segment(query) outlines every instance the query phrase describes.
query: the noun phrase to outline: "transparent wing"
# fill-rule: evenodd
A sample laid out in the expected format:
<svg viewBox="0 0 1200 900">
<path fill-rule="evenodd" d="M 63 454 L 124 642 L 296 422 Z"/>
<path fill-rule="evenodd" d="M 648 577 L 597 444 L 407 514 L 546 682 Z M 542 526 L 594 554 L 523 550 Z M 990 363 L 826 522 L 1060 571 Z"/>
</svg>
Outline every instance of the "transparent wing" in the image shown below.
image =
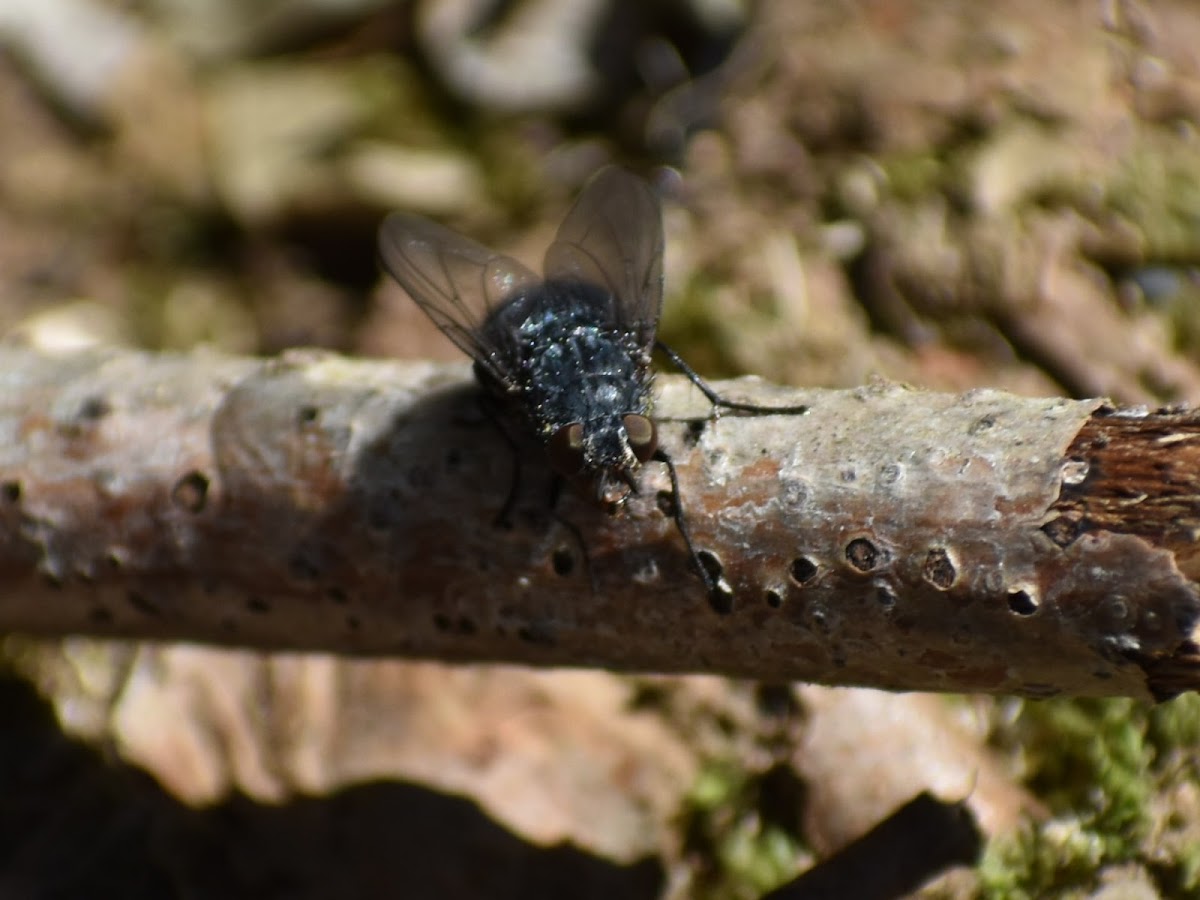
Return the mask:
<svg viewBox="0 0 1200 900">
<path fill-rule="evenodd" d="M 615 300 L 616 325 L 635 334 L 642 346 L 649 348 L 653 343 L 662 303 L 662 262 L 664 241 L 660 204 L 647 183 L 621 168 L 609 165 L 591 179 L 565 218 L 545 256 L 544 269 L 547 280 L 579 281 L 607 288 Z"/>
<path fill-rule="evenodd" d="M 392 213 L 386 217 L 379 231 L 379 252 L 384 267 L 449 338 L 460 348 L 502 381 L 507 380 L 499 348 L 488 344 L 483 327 L 491 312 L 520 290 L 540 283 L 541 279 L 524 265 L 429 220 L 404 213 Z"/>
</svg>

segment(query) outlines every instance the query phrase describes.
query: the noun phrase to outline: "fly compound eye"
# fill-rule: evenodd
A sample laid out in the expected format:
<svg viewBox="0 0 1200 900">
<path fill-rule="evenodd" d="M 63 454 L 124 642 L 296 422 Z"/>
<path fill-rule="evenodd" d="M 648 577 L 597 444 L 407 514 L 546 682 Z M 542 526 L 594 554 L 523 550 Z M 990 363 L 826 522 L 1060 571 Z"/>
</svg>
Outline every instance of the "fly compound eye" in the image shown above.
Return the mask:
<svg viewBox="0 0 1200 900">
<path fill-rule="evenodd" d="M 637 414 L 627 414 L 622 418 L 630 448 L 639 461 L 646 462 L 653 456 L 657 448 L 657 433 L 655 423 L 648 417 Z"/>
<path fill-rule="evenodd" d="M 559 427 L 551 437 L 547 447 L 548 458 L 553 469 L 561 475 L 568 477 L 578 474 L 584 467 L 583 430 L 579 422 Z"/>
</svg>

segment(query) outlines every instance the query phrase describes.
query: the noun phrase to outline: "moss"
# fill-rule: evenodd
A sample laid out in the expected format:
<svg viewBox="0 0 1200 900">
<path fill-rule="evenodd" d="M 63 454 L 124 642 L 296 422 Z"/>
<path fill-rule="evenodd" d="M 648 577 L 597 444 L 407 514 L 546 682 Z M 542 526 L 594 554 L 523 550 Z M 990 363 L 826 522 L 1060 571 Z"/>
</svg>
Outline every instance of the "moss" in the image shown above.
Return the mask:
<svg viewBox="0 0 1200 900">
<path fill-rule="evenodd" d="M 704 378 L 714 380 L 753 374 L 770 380 L 780 378 L 777 361 L 763 351 L 765 337 L 776 334 L 780 321 L 777 300 L 773 295 L 759 291 L 734 292 L 720 274 L 693 273 L 680 291 L 666 299 L 659 337 L 676 351 Z M 747 346 L 755 349 L 747 354 Z"/>
<path fill-rule="evenodd" d="M 887 184 L 893 196 L 901 201 L 910 203 L 927 202 L 930 196 L 940 193 L 948 174 L 945 161 L 933 153 L 925 151 L 897 154 L 879 161 L 887 179 Z"/>
<path fill-rule="evenodd" d="M 429 90 L 428 83 L 410 63 L 398 57 L 381 55 L 362 60 L 349 70 L 348 75 L 368 115 L 361 135 L 393 140 L 404 146 L 435 148 L 457 142 L 453 120 Z"/>
<path fill-rule="evenodd" d="M 797 837 L 781 826 L 769 823 L 759 811 L 762 783 L 761 776 L 748 773 L 733 762 L 714 761 L 701 771 L 687 797 L 682 818 L 688 853 L 696 862 L 696 881 L 691 895 L 709 900 L 752 900 L 795 876 L 802 853 Z"/>
<path fill-rule="evenodd" d="M 1176 748 L 1188 748 L 1192 750 L 1200 745 L 1200 694 L 1188 693 L 1150 710 L 1147 719 L 1147 739 L 1159 753 L 1164 754 Z M 1187 758 L 1195 774 L 1200 773 L 1200 762 L 1193 753 L 1188 753 Z"/>
<path fill-rule="evenodd" d="M 1173 137 L 1152 132 L 1145 135 L 1125 157 L 1122 165 L 1106 187 L 1107 206 L 1130 221 L 1142 235 L 1145 259 L 1179 262 L 1195 262 L 1200 260 L 1200 157 L 1194 146 Z"/>
<path fill-rule="evenodd" d="M 982 896 L 1011 898 L 1082 895 L 1095 888 L 1105 867 L 1134 862 L 1152 872 L 1168 895 L 1188 894 L 1200 886 L 1200 850 L 1180 832 L 1176 841 L 1172 835 L 1187 828 L 1185 816 L 1175 824 L 1167 801 L 1173 786 L 1197 780 L 1197 764 L 1190 749 L 1200 742 L 1200 701 L 1192 694 L 1158 708 L 1127 699 L 1058 701 L 1025 704 L 1005 737 L 1024 750 L 1029 768 L 1028 785 L 1051 809 L 1053 818 L 1030 825 L 1014 836 L 993 841 L 979 870 Z"/>
<path fill-rule="evenodd" d="M 979 871 L 981 897 L 1011 900 L 1034 900 L 1041 897 L 1083 895 L 1094 885 L 1105 858 L 1102 840 L 1076 820 L 1062 819 L 1023 829 L 1015 836 L 994 841 L 989 845 Z"/>
<path fill-rule="evenodd" d="M 728 347 L 731 329 L 729 324 L 722 320 L 719 310 L 718 296 L 720 285 L 708 274 L 694 273 L 680 290 L 667 300 L 659 337 L 679 353 L 694 369 L 705 377 L 715 379 L 741 374 Z"/>
</svg>

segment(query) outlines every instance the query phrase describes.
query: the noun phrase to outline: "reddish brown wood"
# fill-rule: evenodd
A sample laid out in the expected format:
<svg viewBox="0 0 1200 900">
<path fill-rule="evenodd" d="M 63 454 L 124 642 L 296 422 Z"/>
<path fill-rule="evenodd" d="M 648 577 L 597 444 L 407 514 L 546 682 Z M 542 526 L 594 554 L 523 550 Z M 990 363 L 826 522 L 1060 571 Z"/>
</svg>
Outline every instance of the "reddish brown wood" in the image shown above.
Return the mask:
<svg viewBox="0 0 1200 900">
<path fill-rule="evenodd" d="M 1120 411 L 1103 409 L 1086 422 L 1067 452 L 1069 471 L 1045 529 L 1063 546 L 1083 534 L 1102 531 L 1137 535 L 1172 553 L 1182 573 L 1194 581 L 1200 574 L 1200 414 L 1195 411 Z"/>
</svg>

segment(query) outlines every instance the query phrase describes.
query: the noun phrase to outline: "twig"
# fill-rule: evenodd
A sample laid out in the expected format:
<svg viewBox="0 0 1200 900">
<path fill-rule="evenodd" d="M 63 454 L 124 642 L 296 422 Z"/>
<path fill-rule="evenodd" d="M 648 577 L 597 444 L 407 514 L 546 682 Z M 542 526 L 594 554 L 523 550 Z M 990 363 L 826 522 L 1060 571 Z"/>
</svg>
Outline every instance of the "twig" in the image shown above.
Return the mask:
<svg viewBox="0 0 1200 900">
<path fill-rule="evenodd" d="M 859 900 L 886 900 L 910 895 L 938 874 L 953 866 L 970 866 L 976 864 L 983 848 L 984 836 L 967 804 L 945 802 L 923 791 L 855 841 L 786 884 L 768 893 L 761 900 L 817 900 L 834 897 L 853 897 Z"/>
<path fill-rule="evenodd" d="M 1167 697 L 1200 683 L 1197 529 L 1200 525 L 1200 415 L 1190 412 L 1111 411 L 1099 401 L 1031 400 L 986 390 L 955 397 L 881 385 L 851 391 L 783 390 L 751 379 L 718 386 L 727 397 L 765 404 L 806 404 L 807 415 L 709 419 L 710 407 L 683 378 L 661 377 L 660 436 L 676 465 L 692 535 L 733 591 L 731 614 L 712 612 L 671 520 L 668 474 L 652 462 L 641 471 L 641 493 L 615 518 L 569 495 L 551 512 L 539 450 L 526 447 L 524 488 L 510 530 L 493 525 L 510 483 L 511 449 L 478 410 L 467 368 L 355 361 L 318 353 L 294 353 L 276 361 L 110 352 L 54 357 L 11 346 L 0 350 L 0 577 L 0 630 L 194 640 L 262 647 L 661 671 L 694 671 L 904 689 Z"/>
</svg>

